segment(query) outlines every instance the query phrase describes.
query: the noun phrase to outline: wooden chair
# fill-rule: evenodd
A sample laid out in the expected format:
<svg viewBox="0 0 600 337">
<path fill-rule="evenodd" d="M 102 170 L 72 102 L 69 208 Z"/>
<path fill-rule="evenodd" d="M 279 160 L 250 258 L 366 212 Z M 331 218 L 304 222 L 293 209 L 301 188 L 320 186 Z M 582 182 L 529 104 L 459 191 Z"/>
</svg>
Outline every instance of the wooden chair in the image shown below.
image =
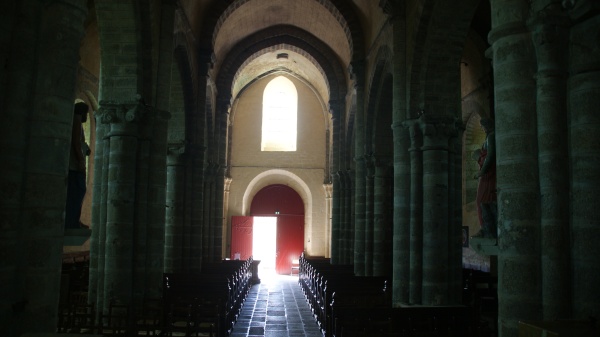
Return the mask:
<svg viewBox="0 0 600 337">
<path fill-rule="evenodd" d="M 161 334 L 164 329 L 162 303 L 162 299 L 146 299 L 136 316 L 136 330 L 138 336 L 157 336 Z"/>
<path fill-rule="evenodd" d="M 72 333 L 81 333 L 94 334 L 96 327 L 96 310 L 94 304 L 75 304 L 71 306 L 69 317 L 68 330 L 67 332 Z"/>
<path fill-rule="evenodd" d="M 107 336 L 129 336 L 133 330 L 132 328 L 130 312 L 130 307 L 127 305 L 111 302 L 109 305 L 108 312 L 100 315 L 98 327 L 98 333 Z"/>
<path fill-rule="evenodd" d="M 220 328 L 220 318 L 219 305 L 217 302 L 208 300 L 198 300 L 193 304 L 190 323 L 188 332 L 190 336 L 206 336 L 213 337 L 217 336 Z"/>
<path fill-rule="evenodd" d="M 167 314 L 166 313 L 167 320 L 165 325 L 165 329 L 164 334 L 167 336 L 189 336 L 192 319 L 192 314 L 193 306 L 192 302 L 179 300 L 172 303 L 170 303 Z"/>
<path fill-rule="evenodd" d="M 292 262 L 291 266 L 291 270 L 290 275 L 293 276 L 294 274 L 299 275 L 300 265 L 300 264 L 298 259 L 293 259 Z"/>
</svg>

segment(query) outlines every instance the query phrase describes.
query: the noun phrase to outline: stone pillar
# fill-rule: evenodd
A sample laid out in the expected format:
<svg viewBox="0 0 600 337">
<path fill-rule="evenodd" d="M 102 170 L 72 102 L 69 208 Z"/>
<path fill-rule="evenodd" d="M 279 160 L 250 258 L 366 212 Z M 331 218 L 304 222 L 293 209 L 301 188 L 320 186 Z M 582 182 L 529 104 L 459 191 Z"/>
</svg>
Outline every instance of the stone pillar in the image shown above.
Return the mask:
<svg viewBox="0 0 600 337">
<path fill-rule="evenodd" d="M 0 329 L 3 335 L 18 336 L 25 332 L 54 332 L 56 327 L 60 290 L 66 187 L 76 73 L 79 47 L 83 36 L 87 9 L 85 3 L 64 0 L 46 3 L 38 2 L 11 2 L 3 5 L 2 21 L 5 28 L 1 34 L 3 67 L 0 99 L 3 124 L 0 128 L 0 158 L 3 164 L 0 170 L 0 211 L 2 226 L 0 237 L 0 280 L 3 290 L 0 296 Z"/>
<path fill-rule="evenodd" d="M 134 244 L 135 208 L 136 194 L 136 160 L 138 144 L 138 126 L 136 122 L 141 118 L 142 108 L 137 104 L 111 105 L 101 102 L 100 123 L 110 123 L 110 130 L 105 136 L 109 144 L 110 150 L 108 159 L 109 163 L 108 168 L 107 211 L 105 227 L 105 236 L 104 247 L 105 251 L 104 292 L 103 307 L 98 310 L 107 310 L 110 301 L 117 301 L 123 304 L 132 304 L 133 296 Z"/>
<path fill-rule="evenodd" d="M 356 174 L 355 183 L 355 201 L 354 205 L 355 209 L 354 244 L 354 272 L 356 276 L 365 276 L 365 213 L 366 207 L 365 203 L 366 191 L 366 165 L 365 156 L 355 157 L 355 170 Z"/>
<path fill-rule="evenodd" d="M 410 288 L 409 302 L 412 304 L 422 304 L 423 264 L 423 167 L 423 162 L 421 149 L 423 141 L 422 131 L 417 120 L 409 120 L 404 123 L 410 134 L 410 139 L 411 145 L 409 150 L 410 154 L 410 209 L 409 232 L 410 238 L 409 242 L 410 252 L 410 273 Z"/>
<path fill-rule="evenodd" d="M 90 240 L 90 264 L 89 269 L 88 302 L 96 304 L 96 307 L 101 308 L 103 304 L 105 259 L 104 243 L 106 240 L 106 227 L 100 225 L 106 223 L 108 186 L 108 169 L 110 149 L 110 142 L 105 138 L 110 129 L 109 124 L 101 123 L 100 111 L 95 111 L 94 116 L 96 128 L 96 142 L 94 154 L 94 180 L 92 204 L 92 234 Z"/>
<path fill-rule="evenodd" d="M 339 264 L 342 257 L 340 248 L 341 236 L 342 235 L 340 218 L 341 202 L 340 198 L 342 194 L 340 190 L 341 186 L 340 181 L 340 177 L 338 173 L 340 169 L 340 158 L 341 152 L 340 150 L 341 120 L 340 116 L 342 112 L 340 103 L 332 100 L 329 104 L 332 115 L 333 130 L 332 157 L 332 178 L 333 184 L 332 207 L 331 247 L 331 254 L 330 256 L 332 264 Z"/>
<path fill-rule="evenodd" d="M 162 294 L 162 278 L 164 270 L 164 254 L 166 201 L 167 145 L 168 122 L 171 113 L 153 107 L 145 106 L 147 117 L 142 119 L 140 137 L 140 143 L 144 145 L 140 152 L 143 153 L 143 157 L 137 155 L 139 178 L 136 184 L 136 220 L 138 224 L 136 231 L 138 242 L 136 248 L 137 281 L 139 289 L 134 288 L 134 297 L 136 305 L 142 305 L 143 298 L 160 298 Z"/>
<path fill-rule="evenodd" d="M 325 209 L 324 207 L 325 214 L 324 216 L 326 223 L 324 227 L 323 238 L 316 243 L 314 239 L 310 241 L 310 243 L 307 248 L 307 251 L 314 251 L 316 246 L 321 242 L 322 248 L 320 250 L 324 252 L 323 256 L 330 256 L 331 232 L 331 225 L 332 203 L 332 197 L 333 189 L 332 183 L 327 184 L 323 184 L 323 188 L 325 197 Z M 314 224 L 312 233 L 315 233 Z M 328 178 L 331 179 L 331 176 Z"/>
<path fill-rule="evenodd" d="M 352 249 L 354 241 L 354 231 L 352 227 L 352 178 L 348 171 L 340 171 L 343 192 L 342 193 L 342 200 L 341 215 L 342 239 L 341 243 L 342 253 L 340 263 L 345 264 L 351 264 L 354 257 Z"/>
<path fill-rule="evenodd" d="M 494 78 L 496 156 L 498 200 L 498 238 L 499 254 L 498 259 L 499 337 L 517 336 L 518 320 L 538 320 L 542 318 L 540 260 L 539 193 L 538 162 L 536 125 L 535 86 L 534 79 L 535 57 L 530 34 L 524 24 L 530 12 L 529 3 L 509 0 L 491 0 L 492 23 L 493 27 L 488 37 L 492 47 Z"/>
<path fill-rule="evenodd" d="M 564 319 L 570 316 L 571 310 L 569 292 L 564 290 L 570 287 L 570 270 L 569 255 L 564 253 L 569 250 L 569 195 L 565 192 L 569 190 L 568 171 L 568 142 L 561 141 L 568 138 L 567 127 L 568 123 L 566 103 L 567 83 L 566 59 L 568 48 L 568 19 L 559 4 L 548 6 L 544 3 L 544 9 L 538 12 L 530 24 L 533 34 L 533 40 L 537 58 L 537 72 L 535 77 L 537 90 L 537 133 L 539 166 L 541 233 L 542 286 L 543 318 L 547 320 Z"/>
<path fill-rule="evenodd" d="M 209 256 L 209 261 L 218 262 L 224 258 L 223 243 L 224 211 L 224 195 L 225 173 L 227 165 L 227 144 L 230 106 L 231 98 L 227 97 L 226 99 L 219 99 L 217 104 L 216 117 L 217 144 L 218 148 L 218 158 L 214 183 L 215 188 L 214 211 L 211 223 L 210 235 L 211 239 L 211 250 Z"/>
<path fill-rule="evenodd" d="M 360 276 L 365 276 L 365 245 L 366 201 L 366 163 L 364 159 L 365 149 L 365 110 L 364 106 L 365 88 L 365 82 L 364 78 L 365 66 L 364 61 L 353 61 L 351 69 L 353 73 L 354 86 L 356 93 L 356 110 L 354 121 L 354 149 L 355 165 L 354 216 L 354 246 L 353 259 L 355 275 Z"/>
<path fill-rule="evenodd" d="M 215 207 L 216 197 L 216 182 L 218 171 L 218 164 L 209 161 L 204 170 L 204 205 L 203 220 L 201 224 L 202 248 L 202 261 L 207 263 L 214 262 L 212 254 L 214 246 L 213 245 L 213 239 L 211 236 L 211 230 L 213 229 L 212 220 L 214 220 L 216 211 Z M 186 245 L 190 245 L 188 241 Z"/>
<path fill-rule="evenodd" d="M 332 195 L 332 206 L 331 241 L 331 249 L 330 256 L 332 264 L 338 264 L 341 259 L 340 245 L 341 237 L 340 209 L 340 195 L 341 197 L 340 189 L 341 185 L 340 182 L 340 178 L 339 174 L 335 173 L 332 176 L 332 184 L 333 188 Z"/>
<path fill-rule="evenodd" d="M 163 261 L 164 227 L 161 220 L 165 218 L 164 208 L 165 196 L 164 192 L 166 165 L 166 138 L 168 113 L 145 105 L 139 96 L 135 102 L 118 103 L 101 101 L 101 109 L 97 113 L 97 130 L 99 135 L 103 135 L 103 146 L 98 141 L 98 148 L 102 147 L 96 160 L 97 167 L 102 167 L 101 184 L 96 185 L 100 193 L 100 204 L 94 209 L 101 213 L 94 216 L 93 227 L 95 231 L 92 238 L 97 238 L 97 242 L 93 242 L 91 255 L 97 258 L 96 268 L 90 271 L 91 284 L 95 285 L 96 297 L 89 300 L 96 302 L 99 310 L 106 310 L 111 301 L 124 304 L 140 304 L 145 297 L 159 297 L 162 284 Z M 159 172 L 151 173 L 152 169 Z"/>
<path fill-rule="evenodd" d="M 391 189 L 392 171 L 389 160 L 376 159 L 375 164 L 374 193 L 374 220 L 373 243 L 373 276 L 386 276 L 391 275 L 391 267 L 392 259 L 391 248 L 392 248 L 390 236 L 392 232 L 391 217 L 389 216 L 392 205 L 392 197 Z"/>
<path fill-rule="evenodd" d="M 450 220 L 449 224 L 448 249 L 448 280 L 449 303 L 462 303 L 463 283 L 462 260 L 462 226 L 463 222 L 462 195 L 462 175 L 463 163 L 462 152 L 463 146 L 462 141 L 463 137 L 464 127 L 460 119 L 456 119 L 454 124 L 455 130 L 450 129 L 449 152 L 449 212 L 448 217 Z"/>
<path fill-rule="evenodd" d="M 374 180 L 375 168 L 372 156 L 366 156 L 366 185 L 365 208 L 365 235 L 364 239 L 365 253 L 365 266 L 364 270 L 365 276 L 373 276 L 373 241 L 374 219 Z"/>
<path fill-rule="evenodd" d="M 393 307 L 399 307 L 402 303 L 409 303 L 410 263 L 410 228 L 409 224 L 410 212 L 410 159 L 408 151 L 410 145 L 409 134 L 403 124 L 407 117 L 407 82 L 406 41 L 406 2 L 394 0 L 383 0 L 379 3 L 385 13 L 389 16 L 392 23 L 393 35 L 393 121 L 392 125 L 393 133 L 393 151 L 394 155 L 393 162 L 394 167 L 393 216 L 393 262 L 392 301 Z"/>
<path fill-rule="evenodd" d="M 184 224 L 185 186 L 185 171 L 184 158 L 185 146 L 182 144 L 169 146 L 167 161 L 167 183 L 166 204 L 167 208 L 166 212 L 165 223 L 164 271 L 169 273 L 178 272 L 184 272 L 182 252 L 183 252 L 182 242 L 184 234 Z"/>
<path fill-rule="evenodd" d="M 348 208 L 348 193 L 349 189 L 347 177 L 346 172 L 342 170 L 338 171 L 340 185 L 340 192 L 339 196 L 340 200 L 340 221 L 340 231 L 339 244 L 340 256 L 339 263 L 344 265 L 348 251 L 348 241 L 349 237 L 348 228 L 348 221 L 347 223 L 348 216 L 347 212 Z"/>
<path fill-rule="evenodd" d="M 600 199 L 597 194 L 600 189 L 600 153 L 599 149 L 600 139 L 600 121 L 598 110 L 600 103 L 600 70 L 598 66 L 600 59 L 598 37 L 600 33 L 600 18 L 597 1 L 569 1 L 575 4 L 569 14 L 573 22 L 570 35 L 570 48 L 568 92 L 569 128 L 570 137 L 571 199 L 571 229 L 572 289 L 572 314 L 575 319 L 587 319 L 591 317 L 600 317 L 600 289 L 596 285 L 600 284 L 600 273 L 598 273 L 598 256 L 600 256 L 600 229 L 597 212 L 600 208 Z"/>
<path fill-rule="evenodd" d="M 450 298 L 448 286 L 449 282 L 448 272 L 451 267 L 448 258 L 450 229 L 449 212 L 449 141 L 455 132 L 455 119 L 424 114 L 419 119 L 419 124 L 423 137 L 422 153 L 423 171 L 423 271 L 422 305 L 437 305 L 456 304 L 450 302 Z M 461 244 L 457 240 L 456 245 Z"/>
<path fill-rule="evenodd" d="M 183 229 L 184 236 L 181 242 L 179 243 L 182 257 L 182 269 L 188 272 L 197 272 L 201 271 L 203 259 L 203 250 L 206 244 L 203 238 L 203 225 L 207 223 L 207 219 L 204 219 L 205 214 L 209 214 L 206 210 L 205 202 L 210 200 L 204 187 L 207 178 L 203 166 L 205 148 L 198 145 L 196 140 L 194 143 L 186 147 L 184 156 L 185 160 L 185 180 L 187 187 L 184 188 L 185 194 L 185 205 Z"/>
<path fill-rule="evenodd" d="M 207 145 L 215 146 L 211 142 L 212 138 L 207 125 L 207 119 L 213 114 L 212 106 L 207 100 L 207 86 L 210 79 L 209 71 L 214 62 L 214 55 L 211 49 L 198 49 L 198 83 L 193 105 L 185 109 L 188 130 L 198 130 L 185 135 L 189 141 L 185 150 L 185 186 L 184 237 L 181 243 L 182 267 L 189 272 L 199 272 L 202 268 L 202 264 L 205 259 L 205 254 L 204 250 L 207 244 L 204 240 L 204 226 L 209 223 L 210 195 L 206 186 L 207 173 L 205 167 L 207 159 Z"/>
<path fill-rule="evenodd" d="M 356 175 L 353 170 L 347 170 L 346 173 L 349 187 L 348 192 L 347 204 L 348 230 L 347 243 L 348 241 L 348 251 L 344 260 L 344 264 L 353 264 L 354 258 L 354 248 L 355 236 L 354 232 L 355 224 L 354 209 L 355 203 L 355 179 Z"/>
</svg>

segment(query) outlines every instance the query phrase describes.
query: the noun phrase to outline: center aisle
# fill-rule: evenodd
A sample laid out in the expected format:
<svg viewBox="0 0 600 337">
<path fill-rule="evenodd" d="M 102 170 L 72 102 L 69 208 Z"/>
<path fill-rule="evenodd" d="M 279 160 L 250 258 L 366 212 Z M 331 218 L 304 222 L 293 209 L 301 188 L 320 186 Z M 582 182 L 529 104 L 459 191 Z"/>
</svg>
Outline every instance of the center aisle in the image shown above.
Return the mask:
<svg viewBox="0 0 600 337">
<path fill-rule="evenodd" d="M 322 334 L 312 314 L 298 281 L 298 276 L 274 275 L 265 277 L 261 276 L 261 283 L 252 287 L 243 306 L 241 314 L 236 323 L 230 336 L 235 337 L 259 336 L 270 337 L 322 337 Z"/>
</svg>

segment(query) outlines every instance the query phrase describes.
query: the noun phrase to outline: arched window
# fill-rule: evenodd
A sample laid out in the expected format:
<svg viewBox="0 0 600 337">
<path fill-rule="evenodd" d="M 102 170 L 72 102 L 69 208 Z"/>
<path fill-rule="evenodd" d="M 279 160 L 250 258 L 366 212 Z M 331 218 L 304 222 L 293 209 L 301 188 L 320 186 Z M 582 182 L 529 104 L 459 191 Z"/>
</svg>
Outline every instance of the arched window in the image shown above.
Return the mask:
<svg viewBox="0 0 600 337">
<path fill-rule="evenodd" d="M 261 151 L 296 151 L 297 129 L 297 106 L 298 96 L 297 91 L 293 83 L 288 79 L 282 76 L 279 76 L 268 83 L 263 94 L 262 131 Z"/>
</svg>

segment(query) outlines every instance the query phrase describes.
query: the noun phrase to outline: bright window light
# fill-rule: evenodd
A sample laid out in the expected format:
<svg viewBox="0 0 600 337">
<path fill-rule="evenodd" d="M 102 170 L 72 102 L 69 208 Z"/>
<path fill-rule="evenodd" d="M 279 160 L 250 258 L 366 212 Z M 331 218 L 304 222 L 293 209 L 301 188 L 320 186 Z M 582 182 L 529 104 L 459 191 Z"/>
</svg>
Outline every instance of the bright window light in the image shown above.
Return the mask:
<svg viewBox="0 0 600 337">
<path fill-rule="evenodd" d="M 282 75 L 270 81 L 266 87 L 263 94 L 262 133 L 261 151 L 296 151 L 297 129 L 297 103 L 298 99 L 297 91 L 293 83 Z"/>
</svg>

